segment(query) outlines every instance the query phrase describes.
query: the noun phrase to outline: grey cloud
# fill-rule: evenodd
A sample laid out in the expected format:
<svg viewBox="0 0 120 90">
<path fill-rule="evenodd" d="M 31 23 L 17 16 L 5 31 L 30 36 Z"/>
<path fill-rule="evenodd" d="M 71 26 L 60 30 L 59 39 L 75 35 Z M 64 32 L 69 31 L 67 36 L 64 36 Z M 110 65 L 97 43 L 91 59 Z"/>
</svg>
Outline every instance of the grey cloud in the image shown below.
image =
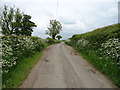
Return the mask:
<svg viewBox="0 0 120 90">
<path fill-rule="evenodd" d="M 59 17 L 59 21 L 64 24 L 76 24 L 76 20 L 75 19 L 71 19 L 69 16 L 69 18 L 67 17 Z"/>
</svg>

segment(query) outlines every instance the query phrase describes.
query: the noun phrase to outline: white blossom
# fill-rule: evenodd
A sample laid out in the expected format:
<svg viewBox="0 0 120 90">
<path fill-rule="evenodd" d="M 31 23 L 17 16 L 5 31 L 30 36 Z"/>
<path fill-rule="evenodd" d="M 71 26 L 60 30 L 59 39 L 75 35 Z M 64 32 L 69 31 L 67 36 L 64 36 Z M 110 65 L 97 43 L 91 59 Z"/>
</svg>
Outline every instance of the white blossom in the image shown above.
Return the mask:
<svg viewBox="0 0 120 90">
<path fill-rule="evenodd" d="M 19 57 L 24 57 L 21 55 L 25 55 L 23 56 L 27 55 L 32 54 L 36 51 L 40 51 L 43 47 L 44 49 L 45 43 L 45 41 L 39 38 L 35 39 L 33 38 L 35 37 L 15 37 L 9 36 L 5 36 L 3 37 L 2 38 L 2 52 L 0 52 L 1 55 L 2 53 L 2 59 L 0 59 L 0 62 L 2 62 L 2 66 L 3 70 L 2 72 L 8 73 L 10 68 L 11 67 L 12 67 L 17 64 L 17 59 L 18 61 Z"/>
<path fill-rule="evenodd" d="M 119 39 L 115 38 L 111 38 L 113 39 L 110 39 L 104 43 L 101 44 L 102 49 L 99 50 L 106 56 L 107 59 L 109 57 L 113 59 L 114 60 L 116 60 L 120 62 L 120 43 Z"/>
</svg>

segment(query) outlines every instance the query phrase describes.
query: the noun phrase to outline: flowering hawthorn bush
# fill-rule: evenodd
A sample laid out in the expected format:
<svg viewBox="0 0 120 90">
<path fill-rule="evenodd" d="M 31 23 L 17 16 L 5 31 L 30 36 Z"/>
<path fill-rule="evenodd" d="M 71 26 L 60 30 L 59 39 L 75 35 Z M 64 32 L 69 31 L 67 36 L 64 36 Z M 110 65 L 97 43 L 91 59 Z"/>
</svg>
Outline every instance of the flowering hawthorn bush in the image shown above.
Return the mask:
<svg viewBox="0 0 120 90">
<path fill-rule="evenodd" d="M 79 49 L 85 49 L 90 45 L 89 41 L 84 39 L 81 39 L 77 41 L 76 45 L 78 48 Z"/>
<path fill-rule="evenodd" d="M 117 61 L 119 65 L 120 63 L 120 40 L 117 38 L 114 38 L 110 39 L 104 43 L 101 44 L 102 48 L 103 49 L 99 49 L 102 51 L 102 55 L 103 53 L 106 57 L 107 59 L 109 57 L 110 58 Z"/>
<path fill-rule="evenodd" d="M 18 37 L 14 36 L 2 36 L 2 52 L 0 52 L 1 55 L 2 53 L 2 57 L 0 61 L 1 63 L 2 61 L 2 72 L 7 73 L 11 67 L 12 67 L 17 64 L 18 60 L 22 59 L 29 56 L 33 54 L 37 51 L 40 51 L 45 47 L 46 43 L 44 42 L 45 41 L 37 37 L 28 37 L 22 36 Z"/>
</svg>

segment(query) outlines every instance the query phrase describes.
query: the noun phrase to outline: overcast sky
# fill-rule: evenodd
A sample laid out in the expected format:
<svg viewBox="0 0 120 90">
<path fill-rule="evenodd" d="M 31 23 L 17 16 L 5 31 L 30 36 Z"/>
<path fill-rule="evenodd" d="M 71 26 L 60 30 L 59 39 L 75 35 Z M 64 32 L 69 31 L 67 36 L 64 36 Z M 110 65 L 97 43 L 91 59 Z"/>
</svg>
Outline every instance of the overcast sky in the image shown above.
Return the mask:
<svg viewBox="0 0 120 90">
<path fill-rule="evenodd" d="M 117 23 L 118 21 L 118 1 L 120 0 L 59 0 L 58 9 L 57 8 L 57 0 L 0 0 L 0 5 L 4 5 L 5 4 L 9 6 L 11 6 L 15 5 L 16 8 L 20 8 L 20 10 L 32 16 L 32 21 L 36 23 L 37 27 L 35 28 L 34 29 L 33 36 L 37 36 L 43 38 L 45 38 L 49 35 L 45 35 L 45 32 L 49 23 L 49 20 L 54 19 L 56 19 L 61 22 L 62 26 L 63 26 L 61 34 L 63 37 L 63 39 L 66 39 L 70 37 L 75 34 L 79 34 L 94 30 L 94 29 L 106 26 Z M 57 14 L 56 16 L 56 12 L 57 10 Z"/>
</svg>

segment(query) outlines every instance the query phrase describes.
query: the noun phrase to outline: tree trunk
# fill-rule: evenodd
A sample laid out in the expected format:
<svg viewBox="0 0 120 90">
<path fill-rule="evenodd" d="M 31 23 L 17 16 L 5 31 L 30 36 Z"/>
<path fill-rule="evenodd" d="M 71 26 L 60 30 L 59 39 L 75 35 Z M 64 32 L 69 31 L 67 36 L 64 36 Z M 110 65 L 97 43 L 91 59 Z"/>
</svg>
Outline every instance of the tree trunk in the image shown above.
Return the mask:
<svg viewBox="0 0 120 90">
<path fill-rule="evenodd" d="M 55 39 L 55 36 L 57 35 L 52 35 L 52 38 Z"/>
</svg>

